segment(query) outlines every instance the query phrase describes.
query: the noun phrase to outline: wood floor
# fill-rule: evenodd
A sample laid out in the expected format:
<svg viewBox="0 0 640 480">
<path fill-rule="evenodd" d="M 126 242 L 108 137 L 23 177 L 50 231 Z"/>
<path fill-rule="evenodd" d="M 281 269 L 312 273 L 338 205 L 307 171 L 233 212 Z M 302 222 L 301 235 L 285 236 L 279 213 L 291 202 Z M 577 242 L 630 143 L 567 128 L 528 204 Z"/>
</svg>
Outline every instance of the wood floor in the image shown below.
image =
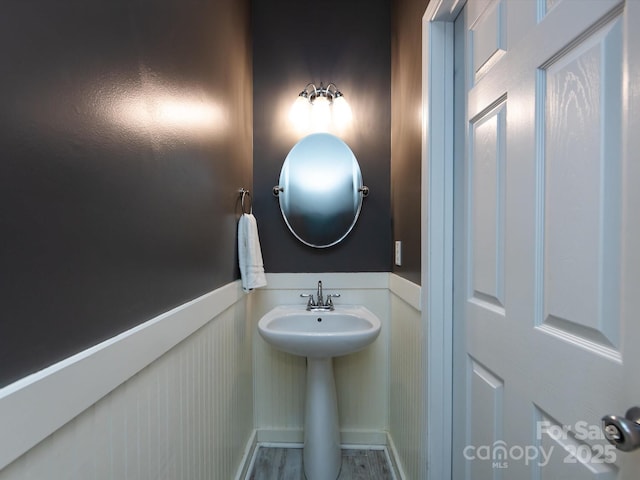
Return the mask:
<svg viewBox="0 0 640 480">
<path fill-rule="evenodd" d="M 249 476 L 249 480 L 304 480 L 301 448 L 274 448 L 260 446 L 256 455 L 253 470 Z M 395 480 L 392 470 L 384 450 L 374 450 L 342 449 L 342 465 L 338 480 Z"/>
</svg>

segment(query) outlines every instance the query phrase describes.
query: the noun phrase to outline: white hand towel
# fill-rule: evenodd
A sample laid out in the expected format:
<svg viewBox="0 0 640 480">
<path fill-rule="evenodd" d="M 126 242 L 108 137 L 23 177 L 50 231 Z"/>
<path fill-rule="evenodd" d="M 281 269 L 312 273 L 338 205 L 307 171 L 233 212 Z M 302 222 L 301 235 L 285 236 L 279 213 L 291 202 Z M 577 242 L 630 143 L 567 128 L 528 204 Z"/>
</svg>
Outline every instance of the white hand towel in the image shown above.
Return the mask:
<svg viewBox="0 0 640 480">
<path fill-rule="evenodd" d="M 238 257 L 243 289 L 246 293 L 255 288 L 266 286 L 266 279 L 258 234 L 256 218 L 250 213 L 248 214 L 244 213 L 240 218 L 238 224 Z"/>
</svg>

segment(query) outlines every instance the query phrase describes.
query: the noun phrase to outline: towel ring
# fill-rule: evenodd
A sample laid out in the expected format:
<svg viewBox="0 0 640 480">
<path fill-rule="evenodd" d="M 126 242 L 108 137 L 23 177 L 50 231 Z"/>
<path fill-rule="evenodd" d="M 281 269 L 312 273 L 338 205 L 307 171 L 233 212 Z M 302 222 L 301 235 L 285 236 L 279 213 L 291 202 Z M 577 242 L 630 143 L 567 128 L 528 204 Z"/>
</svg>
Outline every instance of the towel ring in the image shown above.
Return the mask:
<svg viewBox="0 0 640 480">
<path fill-rule="evenodd" d="M 252 199 L 250 191 L 246 189 L 242 188 L 239 191 L 239 192 L 241 196 L 241 203 L 242 213 L 245 214 L 251 214 L 252 212 Z M 246 211 L 245 206 L 245 197 L 248 197 L 249 211 Z"/>
</svg>

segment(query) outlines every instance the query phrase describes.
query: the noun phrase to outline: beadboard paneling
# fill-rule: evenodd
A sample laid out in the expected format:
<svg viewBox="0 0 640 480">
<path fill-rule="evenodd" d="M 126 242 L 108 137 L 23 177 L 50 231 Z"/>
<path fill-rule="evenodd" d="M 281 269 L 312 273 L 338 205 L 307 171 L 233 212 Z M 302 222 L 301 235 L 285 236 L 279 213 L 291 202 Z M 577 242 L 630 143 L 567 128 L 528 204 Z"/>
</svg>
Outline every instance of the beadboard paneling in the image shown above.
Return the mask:
<svg viewBox="0 0 640 480">
<path fill-rule="evenodd" d="M 426 361 L 425 340 L 426 330 L 422 322 L 419 301 L 421 287 L 392 273 L 390 281 L 390 309 L 392 318 L 390 336 L 390 426 L 389 430 L 397 462 L 405 478 L 414 479 L 426 478 L 426 415 L 427 409 L 426 386 Z"/>
<path fill-rule="evenodd" d="M 253 327 L 247 320 L 246 296 L 242 297 L 194 333 L 83 412 L 0 472 L 0 480 L 45 479 L 178 479 L 229 479 L 234 477 L 241 462 L 246 444 L 253 431 L 252 343 Z M 75 388 L 81 390 L 86 387 L 79 381 Z M 96 375 L 90 382 L 101 382 L 100 376 Z M 124 357 L 120 360 L 124 365 L 128 358 Z"/>
<path fill-rule="evenodd" d="M 303 273 L 299 274 L 268 274 L 268 287 L 255 292 L 252 302 L 252 321 L 255 329 L 261 316 L 277 305 L 305 303 L 298 294 L 315 291 L 318 281 L 322 280 L 325 293 L 340 293 L 341 297 L 336 300 L 335 304 L 362 304 L 378 316 L 382 323 L 382 330 L 377 340 L 363 351 L 333 359 L 336 382 L 341 430 L 352 432 L 377 432 L 386 431 L 388 427 L 388 362 L 389 316 L 388 273 Z M 269 433 L 291 431 L 290 439 L 295 439 L 298 432 L 302 430 L 304 422 L 304 398 L 306 375 L 306 359 L 277 351 L 265 342 L 258 334 L 254 336 L 255 417 L 260 441 L 279 441 L 284 437 L 264 438 Z M 343 442 L 348 441 L 353 435 L 343 435 Z"/>
</svg>

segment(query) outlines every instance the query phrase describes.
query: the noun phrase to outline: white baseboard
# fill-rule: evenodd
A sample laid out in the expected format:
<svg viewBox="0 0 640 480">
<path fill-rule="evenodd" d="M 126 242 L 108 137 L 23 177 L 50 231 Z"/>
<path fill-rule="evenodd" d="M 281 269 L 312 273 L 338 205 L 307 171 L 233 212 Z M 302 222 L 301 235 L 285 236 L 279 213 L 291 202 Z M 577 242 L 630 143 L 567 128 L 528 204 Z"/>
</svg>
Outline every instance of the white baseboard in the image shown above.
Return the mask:
<svg viewBox="0 0 640 480">
<path fill-rule="evenodd" d="M 258 443 L 263 444 L 302 444 L 304 440 L 303 430 L 299 429 L 257 429 L 257 439 Z"/>
<path fill-rule="evenodd" d="M 363 430 L 343 430 L 341 433 L 341 443 L 344 448 L 349 448 L 350 445 L 386 446 L 387 442 L 387 435 L 385 431 Z"/>
<path fill-rule="evenodd" d="M 387 446 L 387 433 L 383 431 L 371 430 L 340 430 L 342 448 L 351 448 L 358 445 L 375 446 Z M 304 441 L 304 434 L 302 429 L 257 429 L 257 442 L 261 444 L 281 444 L 302 445 Z"/>
<path fill-rule="evenodd" d="M 399 460 L 400 456 L 398 454 L 395 444 L 391 435 L 387 431 L 387 442 L 389 458 L 391 465 L 394 470 L 395 476 L 400 480 L 406 480 L 407 478 L 406 474 L 405 474 L 400 461 Z"/>
<path fill-rule="evenodd" d="M 257 431 L 254 429 L 251 434 L 244 449 L 244 453 L 239 466 L 237 472 L 235 476 L 235 480 L 241 480 L 246 479 L 252 470 L 254 464 L 257 447 Z"/>
</svg>

